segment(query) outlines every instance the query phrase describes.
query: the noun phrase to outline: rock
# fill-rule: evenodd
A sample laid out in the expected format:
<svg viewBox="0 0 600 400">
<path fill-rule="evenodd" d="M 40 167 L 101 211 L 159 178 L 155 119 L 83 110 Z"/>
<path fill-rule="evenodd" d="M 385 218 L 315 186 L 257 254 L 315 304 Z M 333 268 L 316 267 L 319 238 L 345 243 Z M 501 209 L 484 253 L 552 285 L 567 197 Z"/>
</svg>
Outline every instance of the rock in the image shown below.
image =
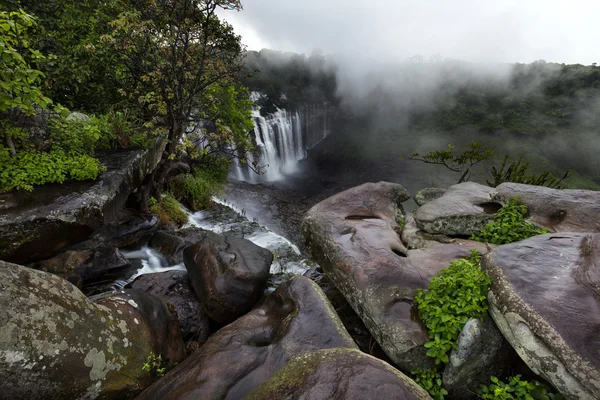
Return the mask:
<svg viewBox="0 0 600 400">
<path fill-rule="evenodd" d="M 487 317 L 482 321 L 475 319 L 470 319 L 463 328 L 457 340 L 458 350 L 453 349 L 450 354 L 450 361 L 446 366 L 443 373 L 444 386 L 448 391 L 451 398 L 462 399 L 477 399 L 476 389 L 482 384 L 488 385 L 491 376 L 504 376 L 516 355 L 491 318 Z"/>
<path fill-rule="evenodd" d="M 443 188 L 438 188 L 432 187 L 434 188 L 426 188 L 419 191 L 413 196 L 413 199 L 418 206 L 421 206 L 425 204 L 442 196 L 447 190 Z"/>
<path fill-rule="evenodd" d="M 450 187 L 444 195 L 425 204 L 416 210 L 414 217 L 418 228 L 428 233 L 461 236 L 468 236 L 480 232 L 483 227 L 493 219 L 493 215 L 502 205 L 491 201 L 492 188 L 472 182 L 465 182 Z"/>
<path fill-rule="evenodd" d="M 520 196 L 521 202 L 528 207 L 528 218 L 532 223 L 545 227 L 552 232 L 600 232 L 600 195 L 600 191 L 574 190 L 565 190 L 553 189 L 545 187 L 513 183 L 504 183 L 495 188 L 493 200 L 505 203 L 511 197 Z"/>
<path fill-rule="evenodd" d="M 302 233 L 306 244 L 314 258 L 323 268 L 328 276 L 343 294 L 382 348 L 395 364 L 406 371 L 429 366 L 423 345 L 428 340 L 425 329 L 416 318 L 416 311 L 411 304 L 414 291 L 427 285 L 420 272 L 408 261 L 407 252 L 394 230 L 397 226 L 396 217 L 402 214 L 401 203 L 411 197 L 401 185 L 384 182 L 364 184 L 337 194 L 317 204 L 307 212 L 302 225 Z"/>
<path fill-rule="evenodd" d="M 112 272 L 130 267 L 130 263 L 117 248 L 104 246 L 95 249 L 83 250 L 72 250 L 66 251 L 51 259 L 45 260 L 30 264 L 29 267 L 52 273 L 60 276 L 81 288 L 87 282 L 101 279 L 102 276 Z"/>
<path fill-rule="evenodd" d="M 457 241 L 453 238 L 442 234 L 432 234 L 419 230 L 412 215 L 407 215 L 405 218 L 405 223 L 401 233 L 401 240 L 409 250 L 427 248 L 438 246 L 441 244 L 453 243 Z"/>
<path fill-rule="evenodd" d="M 201 343 L 206 341 L 210 333 L 210 322 L 190 285 L 187 272 L 175 270 L 166 272 L 142 275 L 129 285 L 131 288 L 158 296 L 172 304 L 174 311 L 178 317 L 179 323 L 184 340 L 194 340 Z"/>
<path fill-rule="evenodd" d="M 422 388 L 409 378 L 383 361 L 353 349 L 327 349 L 299 356 L 293 359 L 277 372 L 273 377 L 250 392 L 244 399 L 251 400 L 277 399 L 344 400 L 362 400 L 366 398 L 375 399 L 397 400 L 418 399 L 426 400 L 431 398 Z"/>
<path fill-rule="evenodd" d="M 101 160 L 108 167 L 97 181 L 70 182 L 59 185 L 45 185 L 35 188 L 32 193 L 15 193 L 14 197 L 18 206 L 6 209 L 0 209 L 0 241 L 3 245 L 0 249 L 0 259 L 12 262 L 25 264 L 49 258 L 68 246 L 86 240 L 93 231 L 101 226 L 116 220 L 129 195 L 141 184 L 146 175 L 153 170 L 160 160 L 164 146 L 164 141 L 160 141 L 156 146 L 147 150 L 116 153 Z"/>
<path fill-rule="evenodd" d="M 129 291 L 108 297 L 97 303 L 90 302 L 77 288 L 58 276 L 28 268 L 0 261 L 0 371 L 0 392 L 16 399 L 63 399 L 86 398 L 119 399 L 130 398 L 151 382 L 150 376 L 141 369 L 150 353 L 160 354 L 167 365 L 182 361 L 184 354 L 184 348 L 176 319 L 171 315 L 166 304 L 156 297 L 141 292 Z"/>
<path fill-rule="evenodd" d="M 198 350 L 164 377 L 145 390 L 138 398 L 139 400 L 200 398 L 215 399 L 240 399 L 257 386 L 266 381 L 278 370 L 294 357 L 321 349 L 345 347 L 355 349 L 355 345 L 324 295 L 315 283 L 304 277 L 298 276 L 283 284 L 274 292 L 267 296 L 250 312 L 217 332 Z"/>
<path fill-rule="evenodd" d="M 494 281 L 488 296 L 491 314 L 501 332 L 531 370 L 548 381 L 568 399 L 600 399 L 600 288 L 600 234 L 568 233 L 539 235 L 519 242 L 500 246 L 483 258 L 482 264 Z"/>
<path fill-rule="evenodd" d="M 89 123 L 91 120 L 89 116 L 83 113 L 77 112 L 72 112 L 66 117 L 66 121 L 73 122 Z"/>
<path fill-rule="evenodd" d="M 351 336 L 361 351 L 374 356 L 387 362 L 389 359 L 366 327 L 361 319 L 355 312 L 341 292 L 340 292 L 326 275 L 322 267 L 316 265 L 303 274 L 318 285 L 334 308 L 336 313 Z"/>
<path fill-rule="evenodd" d="M 170 265 L 183 264 L 183 250 L 187 247 L 196 243 L 206 237 L 207 230 L 191 227 L 173 231 L 160 231 L 153 235 L 148 245 L 167 257 L 167 261 Z"/>
<path fill-rule="evenodd" d="M 184 261 L 193 289 L 205 308 L 208 315 L 217 322 L 223 324 L 229 323 L 248 312 L 263 294 L 269 275 L 269 269 L 274 257 L 269 250 L 260 247 L 245 239 L 231 236 L 224 236 L 209 232 L 205 232 L 205 238 L 184 250 Z"/>
</svg>

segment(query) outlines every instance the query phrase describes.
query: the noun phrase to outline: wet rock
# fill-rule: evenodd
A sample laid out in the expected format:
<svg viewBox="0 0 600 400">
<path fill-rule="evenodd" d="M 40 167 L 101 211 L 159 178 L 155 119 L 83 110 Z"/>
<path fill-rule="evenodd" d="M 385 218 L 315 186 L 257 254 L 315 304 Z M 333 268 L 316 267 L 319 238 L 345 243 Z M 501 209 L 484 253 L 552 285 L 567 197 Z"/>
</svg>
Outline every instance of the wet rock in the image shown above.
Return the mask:
<svg viewBox="0 0 600 400">
<path fill-rule="evenodd" d="M 538 186 L 513 183 L 504 183 L 495 188 L 494 201 L 507 202 L 509 198 L 518 196 L 523 204 L 528 207 L 528 219 L 537 225 L 544 226 L 552 232 L 600 232 L 600 195 L 600 191 L 574 190 L 561 190 Z"/>
<path fill-rule="evenodd" d="M 324 269 L 327 275 L 343 294 L 377 341 L 394 363 L 403 369 L 409 371 L 430 365 L 422 345 L 427 341 L 426 331 L 419 322 L 412 304 L 414 291 L 427 285 L 420 272 L 408 261 L 407 252 L 394 230 L 397 226 L 396 217 L 402 214 L 401 203 L 411 197 L 401 185 L 384 182 L 364 184 L 337 194 L 319 203 L 309 210 L 303 222 L 302 231 L 305 242 L 314 258 Z"/>
<path fill-rule="evenodd" d="M 210 322 L 190 285 L 187 272 L 177 270 L 151 274 L 142 275 L 129 285 L 133 289 L 153 294 L 172 304 L 174 312 L 176 313 L 184 340 L 193 340 L 202 343 L 206 341 L 210 333 Z"/>
<path fill-rule="evenodd" d="M 385 361 L 389 361 L 388 357 L 375 340 L 360 318 L 353 309 L 341 292 L 340 292 L 326 275 L 324 271 L 320 266 L 316 265 L 307 271 L 304 275 L 318 285 L 324 293 L 342 322 L 344 326 L 358 346 L 361 351 L 374 356 Z"/>
<path fill-rule="evenodd" d="M 242 398 L 257 386 L 266 381 L 278 370 L 294 357 L 326 348 L 357 348 L 344 328 L 325 296 L 315 283 L 304 277 L 298 276 L 282 285 L 274 292 L 264 298 L 252 311 L 218 331 L 198 350 L 164 377 L 145 390 L 137 399 L 143 400 L 154 399 L 185 399 L 189 398 L 234 399 Z"/>
<path fill-rule="evenodd" d="M 501 332 L 531 370 L 548 381 L 565 396 L 572 399 L 600 399 L 600 394 L 600 291 L 600 234 L 570 233 L 558 233 L 537 236 L 515 243 L 499 246 L 485 257 L 482 264 L 494 281 L 488 296 L 491 314 Z"/>
<path fill-rule="evenodd" d="M 169 265 L 175 265 L 183 262 L 183 250 L 192 243 L 187 241 L 183 238 L 174 235 L 168 232 L 160 231 L 153 235 L 148 244 L 152 248 L 156 250 L 165 256 Z"/>
<path fill-rule="evenodd" d="M 409 378 L 386 363 L 373 357 L 352 349 L 327 349 L 299 356 L 293 359 L 282 368 L 270 379 L 256 388 L 244 398 L 248 400 L 276 399 L 280 398 L 293 399 L 328 400 L 335 399 L 344 400 L 381 399 L 398 400 L 419 399 L 426 400 L 431 398 L 422 388 Z"/>
<path fill-rule="evenodd" d="M 130 263 L 117 248 L 104 246 L 93 249 L 83 250 L 72 250 L 66 251 L 53 258 L 30 264 L 29 267 L 52 273 L 60 276 L 81 288 L 84 284 L 99 280 L 103 277 L 116 271 L 125 269 L 130 267 Z"/>
<path fill-rule="evenodd" d="M 29 263 L 49 258 L 68 246 L 86 240 L 93 231 L 103 225 L 116 220 L 129 195 L 141 184 L 146 175 L 153 170 L 161 158 L 164 142 L 160 141 L 156 146 L 147 150 L 116 153 L 100 160 L 108 167 L 95 182 L 67 182 L 63 184 L 50 184 L 37 187 L 30 193 L 15 193 L 14 197 L 18 206 L 6 209 L 0 209 L 0 241 L 3 245 L 0 249 L 0 259 L 21 264 Z"/>
<path fill-rule="evenodd" d="M 108 297 L 97 303 L 92 303 L 74 286 L 60 277 L 40 271 L 0 261 L 0 388 L 0 392 L 18 399 L 67 399 L 82 398 L 129 399 L 150 383 L 150 376 L 141 369 L 150 352 L 161 355 L 167 365 L 181 361 L 184 355 L 183 343 L 176 319 L 170 313 L 166 304 L 156 297 L 141 292 L 129 291 Z"/>
<path fill-rule="evenodd" d="M 453 349 L 450 354 L 450 361 L 446 366 L 443 373 L 444 386 L 448 391 L 451 398 L 462 399 L 477 399 L 476 389 L 482 384 L 488 385 L 491 376 L 504 376 L 516 355 L 511 347 L 496 326 L 491 318 L 487 317 L 482 321 L 475 319 L 470 319 L 463 328 L 457 340 L 458 349 Z"/>
<path fill-rule="evenodd" d="M 426 188 L 419 191 L 413 196 L 413 199 L 418 206 L 421 206 L 425 204 L 442 196 L 447 190 L 443 188 L 437 188 Z"/>
<path fill-rule="evenodd" d="M 493 219 L 493 215 L 502 205 L 491 201 L 492 188 L 472 182 L 465 182 L 457 185 L 450 186 L 444 195 L 421 206 L 415 213 L 414 217 L 418 228 L 428 233 L 449 235 L 468 236 L 480 232 L 483 227 Z"/>
<path fill-rule="evenodd" d="M 184 261 L 193 289 L 205 308 L 208 315 L 214 320 L 222 324 L 228 323 L 245 314 L 263 295 L 269 275 L 269 269 L 273 259 L 273 255 L 269 250 L 262 248 L 247 240 L 232 236 L 223 236 L 208 231 L 202 240 L 184 250 Z"/>
</svg>

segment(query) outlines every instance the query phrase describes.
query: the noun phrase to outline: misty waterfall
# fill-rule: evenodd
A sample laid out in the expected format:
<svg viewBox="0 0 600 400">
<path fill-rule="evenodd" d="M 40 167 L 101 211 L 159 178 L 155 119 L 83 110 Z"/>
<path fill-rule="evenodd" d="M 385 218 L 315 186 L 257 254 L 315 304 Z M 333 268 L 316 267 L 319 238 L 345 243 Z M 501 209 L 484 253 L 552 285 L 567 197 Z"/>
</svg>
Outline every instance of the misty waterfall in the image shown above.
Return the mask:
<svg viewBox="0 0 600 400">
<path fill-rule="evenodd" d="M 286 175 L 297 172 L 299 161 L 306 157 L 306 152 L 326 137 L 329 133 L 330 122 L 329 107 L 327 103 L 321 104 L 302 104 L 294 111 L 280 109 L 263 117 L 258 107 L 253 110 L 254 129 L 251 133 L 253 142 L 256 148 L 246 155 L 248 164 L 233 165 L 231 173 L 232 178 L 253 183 L 278 181 L 284 179 Z M 260 175 L 256 174 L 248 165 L 253 165 L 255 161 L 259 164 L 264 174 Z"/>
</svg>

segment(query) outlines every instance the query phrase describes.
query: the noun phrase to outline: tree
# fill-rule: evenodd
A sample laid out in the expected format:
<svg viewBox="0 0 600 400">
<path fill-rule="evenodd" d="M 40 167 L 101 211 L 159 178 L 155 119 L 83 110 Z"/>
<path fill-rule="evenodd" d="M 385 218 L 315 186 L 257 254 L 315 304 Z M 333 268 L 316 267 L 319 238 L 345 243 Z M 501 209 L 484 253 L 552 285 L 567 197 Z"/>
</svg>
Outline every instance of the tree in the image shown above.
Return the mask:
<svg viewBox="0 0 600 400">
<path fill-rule="evenodd" d="M 449 144 L 448 149 L 433 151 L 422 156 L 418 153 L 414 153 L 410 156 L 404 156 L 403 159 L 421 161 L 430 164 L 442 165 L 454 172 L 460 173 L 460 177 L 457 183 L 461 183 L 469 180 L 472 172 L 472 168 L 481 162 L 490 159 L 495 153 L 487 147 L 476 142 L 472 142 L 464 152 L 459 154 L 455 154 L 455 147 Z"/>
<path fill-rule="evenodd" d="M 234 0 L 134 0 L 133 9 L 122 13 L 112 24 L 115 29 L 114 40 L 118 50 L 123 52 L 130 77 L 133 83 L 131 92 L 126 94 L 141 105 L 147 119 L 155 126 L 162 129 L 167 143 L 165 152 L 156 170 L 147 180 L 139 197 L 140 205 L 143 211 L 147 211 L 150 196 L 159 197 L 168 176 L 180 171 L 188 172 L 190 168 L 188 159 L 228 151 L 231 158 L 235 155 L 231 148 L 249 146 L 248 130 L 233 128 L 225 124 L 216 105 L 224 99 L 233 102 L 233 107 L 242 110 L 242 126 L 247 127 L 250 120 L 250 112 L 245 99 L 237 97 L 236 80 L 243 64 L 243 49 L 239 36 L 235 35 L 231 26 L 217 18 L 216 9 L 238 10 L 242 8 L 240 1 Z"/>
</svg>

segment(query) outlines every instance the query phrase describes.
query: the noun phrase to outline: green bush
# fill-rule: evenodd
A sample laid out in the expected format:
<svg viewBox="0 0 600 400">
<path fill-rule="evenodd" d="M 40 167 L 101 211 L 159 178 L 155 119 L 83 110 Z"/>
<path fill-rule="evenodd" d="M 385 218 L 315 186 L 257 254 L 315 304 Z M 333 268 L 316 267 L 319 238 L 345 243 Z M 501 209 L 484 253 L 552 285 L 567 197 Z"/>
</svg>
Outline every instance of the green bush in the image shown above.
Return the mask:
<svg viewBox="0 0 600 400">
<path fill-rule="evenodd" d="M 24 190 L 31 191 L 34 185 L 41 185 L 47 183 L 62 183 L 68 178 L 80 180 L 96 179 L 104 169 L 98 160 L 88 155 L 68 154 L 61 150 L 53 150 L 47 153 L 38 151 L 21 151 L 14 157 L 10 157 L 8 149 L 0 146 L 0 192 L 6 192 L 14 190 Z"/>
<path fill-rule="evenodd" d="M 505 182 L 510 182 L 519 183 L 542 186 L 559 189 L 563 189 L 567 186 L 562 182 L 569 177 L 573 172 L 572 170 L 566 170 L 561 179 L 547 171 L 543 172 L 538 175 L 527 172 L 531 162 L 525 162 L 521 156 L 517 161 L 513 161 L 507 166 L 509 155 L 505 155 L 502 163 L 498 169 L 494 165 L 490 171 L 493 181 L 487 181 L 488 186 L 495 187 Z"/>
<path fill-rule="evenodd" d="M 506 244 L 522 240 L 537 235 L 548 233 L 545 228 L 540 228 L 533 224 L 526 221 L 527 207 L 519 202 L 519 198 L 510 198 L 508 202 L 494 215 L 494 220 L 487 224 L 479 234 L 472 235 L 471 239 L 477 241 L 498 244 Z"/>
<path fill-rule="evenodd" d="M 159 202 L 153 197 L 150 202 L 150 211 L 158 216 L 162 224 L 168 224 L 173 223 L 179 226 L 185 224 L 188 220 L 188 216 L 182 209 L 178 201 L 169 193 L 165 193 Z"/>
<path fill-rule="evenodd" d="M 508 378 L 508 383 L 503 382 L 494 376 L 489 379 L 493 382 L 489 386 L 481 385 L 478 392 L 481 399 L 501 400 L 513 399 L 534 400 L 556 400 L 563 399 L 562 395 L 549 392 L 548 388 L 542 384 L 536 381 L 530 381 L 521 380 L 521 375 Z"/>
<path fill-rule="evenodd" d="M 169 182 L 170 190 L 173 195 L 176 199 L 184 204 L 193 211 L 196 211 L 211 206 L 211 197 L 220 192 L 227 181 L 226 179 L 229 166 L 229 163 L 222 163 L 222 165 L 218 164 L 208 168 L 196 169 L 193 174 L 180 174 Z"/>
<path fill-rule="evenodd" d="M 486 299 L 488 289 L 492 281 L 488 275 L 480 269 L 480 255 L 477 251 L 473 250 L 470 258 L 452 261 L 449 267 L 440 271 L 432 280 L 427 290 L 418 290 L 414 297 L 414 304 L 417 306 L 420 318 L 428 330 L 428 335 L 431 340 L 425 344 L 428 356 L 435 358 L 436 364 L 446 363 L 450 360 L 448 354 L 452 348 L 456 348 L 456 340 L 463 327 L 470 318 L 482 318 L 486 315 L 488 307 Z"/>
<path fill-rule="evenodd" d="M 448 393 L 443 387 L 442 377 L 440 373 L 433 369 L 420 369 L 413 371 L 411 371 L 414 381 L 427 391 L 431 397 L 435 400 L 444 400 L 444 396 L 448 394 Z"/>
</svg>

